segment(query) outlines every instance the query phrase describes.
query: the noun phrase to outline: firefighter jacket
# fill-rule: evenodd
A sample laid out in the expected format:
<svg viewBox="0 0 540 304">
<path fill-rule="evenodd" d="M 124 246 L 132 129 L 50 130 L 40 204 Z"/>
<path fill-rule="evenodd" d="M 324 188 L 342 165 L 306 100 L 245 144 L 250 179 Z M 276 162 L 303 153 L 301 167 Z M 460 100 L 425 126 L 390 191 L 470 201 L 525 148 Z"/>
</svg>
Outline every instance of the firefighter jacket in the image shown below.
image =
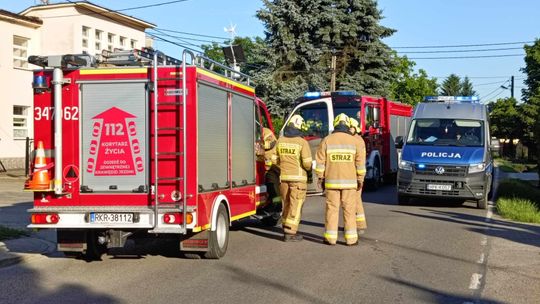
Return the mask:
<svg viewBox="0 0 540 304">
<path fill-rule="evenodd" d="M 307 182 L 308 176 L 307 171 L 311 171 L 312 163 L 311 151 L 307 141 L 301 137 L 301 133 L 298 129 L 287 127 L 284 132 L 284 136 L 280 137 L 277 143 L 277 149 L 278 163 L 281 170 L 280 180 L 283 181 Z"/>
<path fill-rule="evenodd" d="M 271 130 L 267 128 L 263 128 L 263 142 L 264 154 L 265 170 L 269 170 L 272 165 L 277 165 L 277 160 L 276 147 L 277 139 L 274 134 Z"/>
<path fill-rule="evenodd" d="M 332 134 L 323 139 L 316 154 L 316 166 L 315 170 L 319 178 L 325 178 L 325 189 L 357 189 L 358 185 L 358 181 L 363 181 L 366 172 L 365 163 L 365 146 L 356 138 L 346 130 L 336 129 Z"/>
</svg>

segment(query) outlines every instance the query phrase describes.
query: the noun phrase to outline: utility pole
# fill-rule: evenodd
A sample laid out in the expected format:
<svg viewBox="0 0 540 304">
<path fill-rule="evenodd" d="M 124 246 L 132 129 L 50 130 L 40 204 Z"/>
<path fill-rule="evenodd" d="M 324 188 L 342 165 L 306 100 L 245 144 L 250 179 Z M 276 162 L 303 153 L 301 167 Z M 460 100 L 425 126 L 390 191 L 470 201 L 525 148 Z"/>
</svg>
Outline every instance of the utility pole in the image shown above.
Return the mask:
<svg viewBox="0 0 540 304">
<path fill-rule="evenodd" d="M 332 91 L 332 92 L 336 90 L 336 57 L 335 52 L 332 52 L 331 65 L 331 76 L 330 91 Z"/>
<path fill-rule="evenodd" d="M 511 97 L 514 98 L 514 76 L 511 76 L 511 84 L 510 88 L 511 92 Z"/>
</svg>

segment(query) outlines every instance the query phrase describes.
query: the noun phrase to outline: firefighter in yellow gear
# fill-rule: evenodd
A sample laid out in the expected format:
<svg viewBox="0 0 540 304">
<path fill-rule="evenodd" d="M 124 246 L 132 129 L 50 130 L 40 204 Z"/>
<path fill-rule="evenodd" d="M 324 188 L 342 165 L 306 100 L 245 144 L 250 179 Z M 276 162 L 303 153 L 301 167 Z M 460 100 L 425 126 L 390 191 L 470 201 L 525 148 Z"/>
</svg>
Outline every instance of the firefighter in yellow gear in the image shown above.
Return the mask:
<svg viewBox="0 0 540 304">
<path fill-rule="evenodd" d="M 272 131 L 268 128 L 264 127 L 262 137 L 263 135 L 263 142 L 265 170 L 266 170 L 265 179 L 265 184 L 266 184 L 270 202 L 269 203 L 270 209 L 274 210 L 275 205 L 281 204 L 281 198 L 279 192 L 279 180 L 280 170 L 277 164 L 277 150 L 276 152 L 277 139 Z"/>
<path fill-rule="evenodd" d="M 301 241 L 303 236 L 297 235 L 298 227 L 300 222 L 302 207 L 306 196 L 308 175 L 312 167 L 312 160 L 310 148 L 308 143 L 302 136 L 302 131 L 305 130 L 305 123 L 303 118 L 299 115 L 293 115 L 284 130 L 283 136 L 280 137 L 277 143 L 277 150 L 278 162 L 280 169 L 280 191 L 282 199 L 283 208 L 282 215 L 282 223 L 284 234 L 284 241 Z"/>
<path fill-rule="evenodd" d="M 362 235 L 367 228 L 367 223 L 364 209 L 361 195 L 362 193 L 362 187 L 360 187 L 359 186 L 356 197 L 357 198 L 356 209 L 356 221 L 358 233 Z M 359 122 L 353 118 L 349 118 L 350 127 L 350 131 L 353 136 L 358 139 L 361 145 L 360 153 L 363 166 L 365 167 L 366 157 L 366 153 L 365 144 L 364 140 L 361 135 L 361 128 Z M 362 181 L 362 186 L 366 172 L 364 171 L 358 179 Z"/>
<path fill-rule="evenodd" d="M 319 179 L 318 184 L 326 190 L 326 214 L 324 238 L 324 244 L 334 245 L 337 243 L 338 235 L 339 207 L 343 208 L 344 228 L 344 235 L 347 246 L 358 245 L 358 235 L 356 223 L 356 212 L 357 192 L 362 186 L 365 169 L 364 163 L 362 159 L 362 147 L 359 141 L 349 132 L 350 124 L 349 117 L 343 113 L 336 116 L 333 123 L 334 127 L 333 133 L 323 139 L 316 154 L 316 166 L 315 170 Z"/>
</svg>

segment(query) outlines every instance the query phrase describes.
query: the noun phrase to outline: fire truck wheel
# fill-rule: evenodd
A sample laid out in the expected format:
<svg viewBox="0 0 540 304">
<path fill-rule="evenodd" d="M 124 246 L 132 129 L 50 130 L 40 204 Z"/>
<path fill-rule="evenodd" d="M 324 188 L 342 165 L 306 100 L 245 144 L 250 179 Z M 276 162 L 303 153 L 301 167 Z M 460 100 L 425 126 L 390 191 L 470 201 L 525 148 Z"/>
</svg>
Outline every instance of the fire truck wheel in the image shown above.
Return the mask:
<svg viewBox="0 0 540 304">
<path fill-rule="evenodd" d="M 229 217 L 228 213 L 224 204 L 220 204 L 217 211 L 216 225 L 216 229 L 214 231 L 210 231 L 209 238 L 209 246 L 208 250 L 205 255 L 206 258 L 213 259 L 218 259 L 224 256 L 226 252 L 228 246 L 229 236 Z"/>
<path fill-rule="evenodd" d="M 368 186 L 369 190 L 374 191 L 378 190 L 378 189 L 380 185 L 381 175 L 379 162 L 377 161 L 376 160 L 375 164 L 371 170 L 372 170 L 372 174 L 373 178 L 369 180 L 368 181 Z"/>
</svg>

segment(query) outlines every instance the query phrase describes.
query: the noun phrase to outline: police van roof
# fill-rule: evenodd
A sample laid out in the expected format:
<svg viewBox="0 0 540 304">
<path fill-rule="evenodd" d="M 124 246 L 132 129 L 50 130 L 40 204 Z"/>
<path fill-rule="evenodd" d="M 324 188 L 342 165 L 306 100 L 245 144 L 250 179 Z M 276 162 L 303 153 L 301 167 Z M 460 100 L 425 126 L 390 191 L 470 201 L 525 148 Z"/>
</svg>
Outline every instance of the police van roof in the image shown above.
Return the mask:
<svg viewBox="0 0 540 304">
<path fill-rule="evenodd" d="M 423 118 L 430 118 L 453 119 L 459 118 L 463 119 L 482 120 L 482 121 L 487 120 L 487 113 L 486 106 L 482 104 L 472 103 L 425 103 L 423 102 L 416 105 L 413 117 L 414 119 Z"/>
</svg>

